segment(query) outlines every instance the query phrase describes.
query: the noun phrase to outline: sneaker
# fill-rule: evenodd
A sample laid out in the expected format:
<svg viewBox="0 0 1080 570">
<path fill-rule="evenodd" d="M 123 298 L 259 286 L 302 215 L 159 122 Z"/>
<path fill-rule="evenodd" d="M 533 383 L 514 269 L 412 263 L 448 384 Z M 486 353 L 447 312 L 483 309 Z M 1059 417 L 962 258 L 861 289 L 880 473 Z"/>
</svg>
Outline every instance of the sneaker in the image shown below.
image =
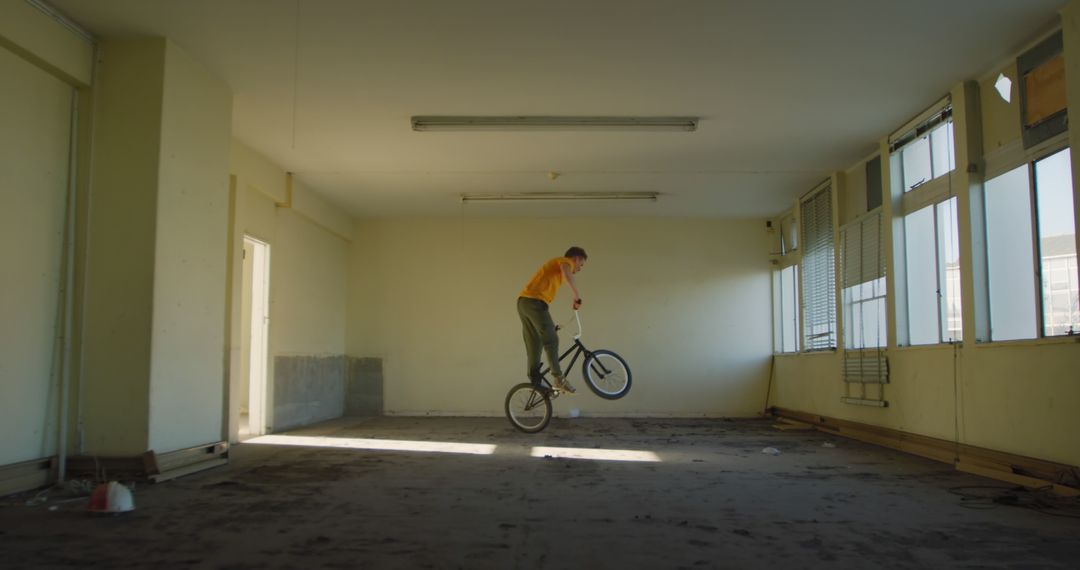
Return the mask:
<svg viewBox="0 0 1080 570">
<path fill-rule="evenodd" d="M 566 379 L 555 375 L 554 380 L 554 387 L 559 390 L 568 394 L 575 394 L 576 390 Z"/>
</svg>

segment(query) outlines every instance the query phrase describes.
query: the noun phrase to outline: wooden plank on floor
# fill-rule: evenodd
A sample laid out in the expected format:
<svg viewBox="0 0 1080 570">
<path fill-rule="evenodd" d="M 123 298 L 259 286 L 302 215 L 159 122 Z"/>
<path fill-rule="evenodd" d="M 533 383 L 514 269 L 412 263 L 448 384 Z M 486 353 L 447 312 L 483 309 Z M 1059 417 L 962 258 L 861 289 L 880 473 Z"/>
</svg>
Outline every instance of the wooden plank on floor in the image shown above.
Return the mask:
<svg viewBox="0 0 1080 570">
<path fill-rule="evenodd" d="M 1028 489 L 1043 490 L 1050 490 L 1059 495 L 1071 497 L 1080 496 L 1080 490 L 1036 478 L 989 468 L 960 461 L 956 463 L 956 469 L 964 472 L 1020 485 Z"/>
<path fill-rule="evenodd" d="M 1066 489 L 1080 488 L 1080 467 L 1061 464 L 1039 459 L 1007 453 L 883 427 L 777 407 L 770 409 L 775 416 L 813 425 L 817 430 L 910 453 L 938 461 L 953 464 L 963 461 L 967 466 L 978 467 L 1050 483 Z"/>
</svg>

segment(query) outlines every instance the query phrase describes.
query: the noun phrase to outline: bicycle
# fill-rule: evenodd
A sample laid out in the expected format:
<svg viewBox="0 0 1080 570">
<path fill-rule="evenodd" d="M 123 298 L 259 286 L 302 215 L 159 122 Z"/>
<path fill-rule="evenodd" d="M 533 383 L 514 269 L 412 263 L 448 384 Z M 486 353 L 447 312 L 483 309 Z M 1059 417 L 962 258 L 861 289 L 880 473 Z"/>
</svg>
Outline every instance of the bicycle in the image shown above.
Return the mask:
<svg viewBox="0 0 1080 570">
<path fill-rule="evenodd" d="M 559 358 L 560 363 L 573 354 L 569 363 L 563 370 L 567 376 L 580 356 L 584 355 L 582 371 L 586 383 L 593 393 L 602 398 L 612 400 L 621 398 L 629 392 L 632 378 L 629 366 L 623 358 L 611 350 L 602 349 L 591 351 L 581 342 L 582 328 L 579 312 L 575 309 L 574 314 L 578 329 L 572 344 Z M 507 417 L 515 428 L 526 433 L 538 433 L 548 425 L 552 415 L 551 400 L 558 397 L 561 391 L 553 386 L 546 376 L 551 371 L 549 366 L 540 369 L 538 378 L 531 382 L 522 383 L 512 387 L 506 397 L 505 410 Z"/>
</svg>

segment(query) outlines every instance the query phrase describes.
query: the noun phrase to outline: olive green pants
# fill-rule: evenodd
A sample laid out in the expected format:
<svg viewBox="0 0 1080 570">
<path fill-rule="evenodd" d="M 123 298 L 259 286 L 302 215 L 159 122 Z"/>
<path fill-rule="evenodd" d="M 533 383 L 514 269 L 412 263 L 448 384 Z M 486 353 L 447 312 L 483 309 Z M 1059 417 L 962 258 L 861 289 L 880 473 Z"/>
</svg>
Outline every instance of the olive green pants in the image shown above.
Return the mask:
<svg viewBox="0 0 1080 570">
<path fill-rule="evenodd" d="M 541 364 L 541 350 L 545 351 L 554 375 L 561 378 L 562 374 L 558 351 L 558 338 L 554 323 L 549 312 L 548 304 L 540 300 L 526 297 L 519 297 L 517 301 L 517 310 L 522 322 L 527 361 L 527 376 L 534 381 L 538 381 Z"/>
</svg>

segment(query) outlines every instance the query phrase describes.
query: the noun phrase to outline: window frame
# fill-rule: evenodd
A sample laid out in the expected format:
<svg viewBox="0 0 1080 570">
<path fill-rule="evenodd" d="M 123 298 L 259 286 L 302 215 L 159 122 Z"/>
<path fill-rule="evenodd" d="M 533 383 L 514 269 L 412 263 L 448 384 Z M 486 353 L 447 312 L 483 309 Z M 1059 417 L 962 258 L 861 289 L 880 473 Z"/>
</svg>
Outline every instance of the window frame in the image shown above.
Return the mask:
<svg viewBox="0 0 1080 570">
<path fill-rule="evenodd" d="M 1031 274 L 1034 281 L 1034 321 L 1035 335 L 1031 337 L 993 339 L 993 307 L 988 296 L 985 319 L 987 323 L 985 337 L 976 339 L 981 344 L 1024 343 L 1049 341 L 1054 342 L 1079 336 L 1080 330 L 1064 334 L 1046 334 L 1046 322 L 1044 292 L 1044 272 L 1038 211 L 1038 182 L 1036 174 L 1036 164 L 1063 151 L 1069 151 L 1071 169 L 1071 149 L 1067 131 L 1045 141 L 1010 161 L 996 161 L 987 171 L 983 189 L 983 203 L 985 204 L 985 184 L 1020 168 L 1024 168 L 1027 178 L 1027 199 L 1030 221 L 1029 246 L 1032 252 Z M 1072 178 L 1069 182 L 1073 193 L 1073 222 L 1074 244 L 1078 231 L 1076 209 L 1076 189 Z M 990 274 L 988 269 L 981 284 L 987 291 L 991 291 Z M 985 205 L 981 212 L 983 232 L 989 231 L 989 225 L 986 219 Z M 984 243 L 989 243 L 989 236 L 983 235 Z M 989 264 L 989 250 L 985 254 Z M 1080 272 L 1073 277 L 1080 280 Z M 1076 251 L 1080 259 L 1080 248 Z"/>
<path fill-rule="evenodd" d="M 774 266 L 771 276 L 773 323 L 773 354 L 798 354 L 801 346 L 801 323 L 800 262 L 800 252 L 798 248 L 798 219 L 794 208 L 770 220 L 770 227 L 775 236 L 772 246 L 774 250 L 771 254 L 771 262 Z M 790 292 L 793 307 L 793 312 L 790 332 L 794 346 L 791 350 L 786 350 L 784 345 L 785 335 L 784 323 L 787 318 L 783 309 L 784 296 Z M 784 288 L 784 270 L 792 269 L 793 275 L 790 291 Z"/>
<path fill-rule="evenodd" d="M 963 334 L 970 333 L 961 329 L 961 338 L 946 340 L 942 332 L 943 323 L 947 318 L 947 306 L 941 286 L 946 276 L 943 272 L 944 262 L 940 259 L 942 243 L 939 237 L 939 205 L 958 196 L 954 184 L 957 176 L 955 123 L 952 110 L 951 96 L 946 96 L 896 131 L 887 139 L 889 154 L 890 191 L 894 205 L 891 216 L 892 239 L 895 270 L 892 294 L 895 300 L 894 322 L 888 324 L 896 332 L 896 347 L 931 346 L 963 342 Z M 912 339 L 911 297 L 909 289 L 908 240 L 906 224 L 908 216 L 928 207 L 932 207 L 935 280 L 937 287 L 937 332 L 938 342 L 913 344 Z M 910 188 L 905 181 L 903 150 L 924 138 L 929 139 L 932 133 L 944 125 L 952 125 L 950 170 Z M 930 146 L 930 161 L 933 165 L 933 142 L 927 141 Z M 957 204 L 957 241 L 959 241 L 959 213 Z M 961 312 L 965 301 L 961 293 L 959 300 Z M 958 259 L 958 265 L 963 268 L 964 260 Z"/>
</svg>

